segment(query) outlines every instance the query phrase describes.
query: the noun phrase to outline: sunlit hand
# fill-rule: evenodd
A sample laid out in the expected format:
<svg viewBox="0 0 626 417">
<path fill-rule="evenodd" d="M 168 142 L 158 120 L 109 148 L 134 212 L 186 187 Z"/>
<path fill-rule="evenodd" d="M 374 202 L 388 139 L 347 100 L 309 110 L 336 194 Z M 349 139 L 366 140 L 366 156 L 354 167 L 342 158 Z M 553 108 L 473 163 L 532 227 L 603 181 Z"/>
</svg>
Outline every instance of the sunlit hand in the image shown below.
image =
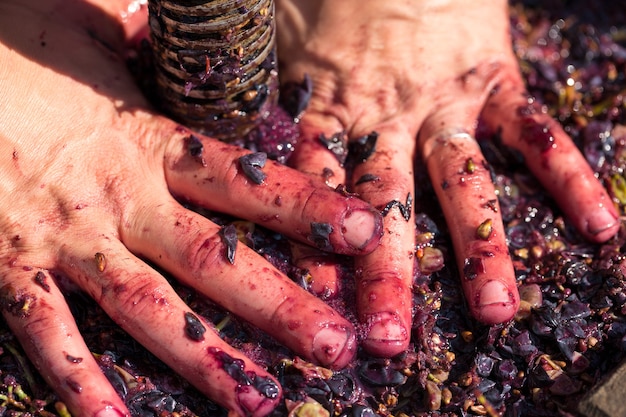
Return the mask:
<svg viewBox="0 0 626 417">
<path fill-rule="evenodd" d="M 281 389 L 271 375 L 224 342 L 205 319 L 189 309 L 164 278 L 144 261 L 153 263 L 273 336 L 302 356 L 329 367 L 342 367 L 352 359 L 356 350 L 354 327 L 313 295 L 308 294 L 245 245 L 238 243 L 232 229 L 218 226 L 197 213 L 185 209 L 173 196 L 259 223 L 305 243 L 316 243 L 337 252 L 353 255 L 370 252 L 379 242 L 383 217 L 363 201 L 336 192 L 291 169 L 251 156 L 248 151 L 197 135 L 167 119 L 152 113 L 130 77 L 123 58 L 125 38 L 132 33 L 120 17 L 128 2 L 104 0 L 100 6 L 78 1 L 12 1 L 0 3 L 0 244 L 0 310 L 32 360 L 76 416 L 128 415 L 128 410 L 104 376 L 81 337 L 62 293 L 68 280 L 85 291 L 132 336 L 214 400 L 240 415 L 265 415 L 280 399 Z"/>
<path fill-rule="evenodd" d="M 282 82 L 301 83 L 307 73 L 313 84 L 312 98 L 301 120 L 303 137 L 290 163 L 333 187 L 342 183 L 385 213 L 383 243 L 371 254 L 357 258 L 357 308 L 367 333 L 363 344 L 370 353 L 389 356 L 402 352 L 410 342 L 412 286 L 415 250 L 415 225 L 410 202 L 414 192 L 414 164 L 426 164 L 450 231 L 469 311 L 476 319 L 489 324 L 510 320 L 518 310 L 519 299 L 513 266 L 508 251 L 498 203 L 488 166 L 474 137 L 479 120 L 487 130 L 501 135 L 503 143 L 520 151 L 528 166 L 582 234 L 592 241 L 605 241 L 618 231 L 617 213 L 608 196 L 576 148 L 558 124 L 528 98 L 511 46 L 507 2 L 482 0 L 470 4 L 460 0 L 371 1 L 277 0 L 278 45 Z M 324 265 L 309 254 L 302 257 L 311 271 L 319 291 L 337 287 Z M 375 141 L 375 151 L 361 156 Z"/>
</svg>

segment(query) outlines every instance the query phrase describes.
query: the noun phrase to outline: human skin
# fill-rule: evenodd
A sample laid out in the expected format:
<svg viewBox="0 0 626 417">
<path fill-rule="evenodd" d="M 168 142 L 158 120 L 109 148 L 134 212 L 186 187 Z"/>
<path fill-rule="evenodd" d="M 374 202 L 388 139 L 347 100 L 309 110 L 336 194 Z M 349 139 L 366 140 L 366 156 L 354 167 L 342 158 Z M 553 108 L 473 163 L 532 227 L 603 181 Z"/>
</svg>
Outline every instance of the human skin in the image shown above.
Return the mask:
<svg viewBox="0 0 626 417">
<path fill-rule="evenodd" d="M 501 133 L 503 144 L 521 152 L 528 166 L 583 236 L 596 243 L 608 240 L 620 227 L 614 204 L 568 136 L 536 103 L 529 99 L 511 47 L 507 1 L 479 0 L 469 4 L 461 0 L 387 1 L 277 0 L 278 55 L 281 59 L 280 74 L 282 82 L 301 82 L 307 73 L 314 85 L 311 100 L 301 119 L 302 137 L 290 164 L 332 187 L 343 184 L 379 209 L 393 201 L 406 202 L 407 194 L 414 195 L 414 171 L 416 164 L 425 164 L 450 231 L 468 309 L 475 318 L 490 325 L 510 320 L 518 309 L 519 299 L 512 262 L 508 252 L 495 190 L 478 144 L 473 138 L 480 120 L 484 130 Z M 412 316 L 411 293 L 415 251 L 415 226 L 412 218 L 407 222 L 396 205 L 385 217 L 383 243 L 371 254 L 356 257 L 358 314 L 366 333 L 362 345 L 372 354 L 390 357 L 405 350 L 409 343 Z M 318 138 L 343 132 L 351 142 L 374 131 L 379 134 L 375 153 L 362 163 L 356 165 L 351 175 Z M 318 292 L 334 292 L 339 286 L 326 257 L 318 258 L 308 250 L 301 263 L 309 268 Z M 490 233 L 476 235 L 480 224 L 491 221 Z M 372 174 L 380 179 L 356 184 L 363 174 Z"/>
<path fill-rule="evenodd" d="M 191 133 L 151 111 L 129 78 L 122 59 L 124 44 L 146 21 L 124 16 L 129 2 L 92 0 L 93 8 L 75 0 L 0 3 L 0 182 L 3 198 L 0 202 L 0 303 L 4 316 L 38 368 L 76 415 L 120 415 L 128 412 L 101 373 L 79 335 L 56 280 L 64 276 L 90 294 L 129 333 L 205 393 L 238 414 L 263 415 L 278 401 L 235 381 L 221 369 L 226 354 L 242 361 L 245 370 L 270 379 L 268 373 L 222 342 L 199 316 L 207 330 L 202 339 L 185 336 L 184 317 L 189 310 L 160 275 L 141 261 L 147 258 L 271 334 L 272 328 L 295 329 L 273 335 L 309 360 L 340 368 L 352 358 L 356 342 L 351 325 L 313 297 L 306 295 L 242 245 L 238 245 L 234 266 L 224 259 L 219 227 L 178 205 L 171 193 L 203 205 L 262 223 L 270 206 L 282 221 L 266 225 L 305 242 L 310 221 L 327 222 L 340 231 L 345 212 L 369 212 L 357 198 L 346 198 L 274 164 L 266 165 L 267 183 L 254 187 L 235 169 L 237 157 L 244 152 L 203 137 L 205 164 L 189 155 L 185 140 Z M 380 207 L 393 200 L 404 201 L 413 188 L 413 163 L 427 163 L 453 238 L 462 271 L 467 258 L 478 273 L 472 281 L 463 281 L 471 312 L 486 323 L 506 320 L 516 311 L 518 299 L 498 213 L 481 205 L 495 197 L 477 145 L 458 131 L 473 134 L 479 115 L 491 129 L 502 128 L 504 142 L 519 149 L 531 162 L 530 166 L 585 236 L 598 242 L 611 237 L 618 225 L 607 196 L 563 132 L 541 112 L 522 117 L 515 109 L 528 107 L 507 34 L 505 2 L 477 2 L 470 7 L 458 2 L 342 2 L 278 2 L 279 53 L 290 58 L 281 69 L 281 78 L 300 82 L 305 71 L 313 78 L 315 93 L 301 124 L 305 135 L 292 164 L 319 180 L 324 167 L 334 170 L 328 185 L 351 184 L 364 173 L 375 173 L 381 180 L 353 187 L 363 198 Z M 360 314 L 371 330 L 363 345 L 373 353 L 388 357 L 405 349 L 409 339 L 414 236 L 413 223 L 402 218 L 396 207 L 385 216 L 383 243 L 370 256 L 358 256 Z M 330 136 L 342 129 L 353 139 L 375 130 L 380 133 L 376 153 L 348 178 L 329 152 L 316 144 L 319 133 Z M 362 215 L 348 231 L 366 232 L 333 237 L 335 251 L 356 255 L 377 246 L 377 216 Z M 549 148 L 520 134 L 548 124 L 553 135 Z M 487 241 L 475 239 L 476 227 L 489 215 L 495 227 Z M 474 303 L 482 287 L 488 289 L 489 304 Z M 287 189 L 280 189 L 278 176 L 294 179 Z M 465 172 L 470 155 L 477 165 L 476 172 Z M 493 292 L 494 282 L 502 282 L 507 290 Z M 243 207 L 237 197 L 243 193 L 251 204 Z M 282 208 L 271 206 L 280 190 Z M 315 204 L 301 205 L 309 195 Z M 563 189 L 580 190 L 564 196 Z"/>
<path fill-rule="evenodd" d="M 89 294 L 123 329 L 208 396 L 239 415 L 261 416 L 270 412 L 281 398 L 280 386 L 267 371 L 224 342 L 205 319 L 194 313 L 176 294 L 165 278 L 144 261 L 151 262 L 271 335 L 303 357 L 331 368 L 346 366 L 356 353 L 356 333 L 351 323 L 290 280 L 244 244 L 238 244 L 231 263 L 221 227 L 181 205 L 173 196 L 259 223 L 309 245 L 313 222 L 331 225 L 328 246 L 340 254 L 355 255 L 371 252 L 380 242 L 382 215 L 362 200 L 330 190 L 304 174 L 270 161 L 262 169 L 267 178 L 257 185 L 243 173 L 239 158 L 250 152 L 197 134 L 152 111 L 125 66 L 126 43 L 147 20 L 127 15 L 129 1 L 14 1 L 0 2 L 0 234 L 0 311 L 34 364 L 75 416 L 128 416 L 128 411 L 105 377 L 81 337 L 62 293 L 74 285 Z M 189 152 L 189 143 L 202 144 L 202 153 Z M 225 368 L 233 362 L 241 373 L 229 373 Z"/>
</svg>

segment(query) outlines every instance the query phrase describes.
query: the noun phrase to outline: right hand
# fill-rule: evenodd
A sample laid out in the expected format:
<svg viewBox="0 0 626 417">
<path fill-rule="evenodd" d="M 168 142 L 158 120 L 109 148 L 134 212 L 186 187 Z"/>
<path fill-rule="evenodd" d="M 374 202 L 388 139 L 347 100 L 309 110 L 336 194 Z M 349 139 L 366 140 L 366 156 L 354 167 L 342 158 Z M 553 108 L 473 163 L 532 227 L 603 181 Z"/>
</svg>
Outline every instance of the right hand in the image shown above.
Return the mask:
<svg viewBox="0 0 626 417">
<path fill-rule="evenodd" d="M 507 1 L 503 0 L 414 0 L 410 1 L 312 0 L 277 0 L 277 38 L 282 82 L 301 82 L 307 73 L 314 85 L 310 102 L 301 122 L 302 136 L 289 163 L 332 187 L 343 184 L 379 209 L 390 208 L 384 218 L 384 234 L 380 246 L 371 254 L 356 257 L 358 317 L 365 329 L 364 348 L 374 355 L 392 356 L 404 351 L 410 343 L 415 255 L 415 224 L 408 196 L 415 196 L 415 166 L 425 166 L 447 222 L 468 309 L 474 318 L 486 324 L 504 323 L 514 317 L 520 303 L 514 267 L 508 250 L 503 222 L 489 167 L 475 138 L 479 123 L 490 132 L 501 134 L 503 144 L 519 150 L 527 165 L 583 236 L 594 242 L 604 242 L 616 234 L 620 226 L 617 209 L 580 152 L 561 126 L 528 97 L 511 44 Z M 359 139 L 375 137 L 375 151 L 347 168 L 320 138 L 338 138 L 332 150 L 341 149 L 343 157 L 351 158 L 349 150 Z M 309 254 L 304 257 L 319 288 L 336 288 L 326 263 Z M 317 276 L 316 264 L 324 270 Z"/>
</svg>

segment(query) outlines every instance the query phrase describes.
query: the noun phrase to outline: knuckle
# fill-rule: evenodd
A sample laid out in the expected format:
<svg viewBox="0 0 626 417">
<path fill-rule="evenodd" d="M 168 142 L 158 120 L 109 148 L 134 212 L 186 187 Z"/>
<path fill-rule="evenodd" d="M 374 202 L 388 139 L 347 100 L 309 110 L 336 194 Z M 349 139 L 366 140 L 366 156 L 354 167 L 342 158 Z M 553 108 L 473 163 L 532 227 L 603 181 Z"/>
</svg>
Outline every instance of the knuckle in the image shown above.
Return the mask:
<svg viewBox="0 0 626 417">
<path fill-rule="evenodd" d="M 216 268 L 224 266 L 227 261 L 226 248 L 218 232 L 212 232 L 210 233 L 203 233 L 193 240 L 189 246 L 185 255 L 185 263 L 184 267 L 188 268 L 192 271 L 198 271 Z"/>
<path fill-rule="evenodd" d="M 149 274 L 143 274 L 122 282 L 117 281 L 106 286 L 103 290 L 103 298 L 108 298 L 112 302 L 108 303 L 104 300 L 103 306 L 112 305 L 116 307 L 107 309 L 110 317 L 117 322 L 124 321 L 129 318 L 140 317 L 148 308 L 154 308 L 155 304 L 165 304 L 166 300 L 164 296 L 165 292 L 162 287 L 162 282 Z"/>
</svg>

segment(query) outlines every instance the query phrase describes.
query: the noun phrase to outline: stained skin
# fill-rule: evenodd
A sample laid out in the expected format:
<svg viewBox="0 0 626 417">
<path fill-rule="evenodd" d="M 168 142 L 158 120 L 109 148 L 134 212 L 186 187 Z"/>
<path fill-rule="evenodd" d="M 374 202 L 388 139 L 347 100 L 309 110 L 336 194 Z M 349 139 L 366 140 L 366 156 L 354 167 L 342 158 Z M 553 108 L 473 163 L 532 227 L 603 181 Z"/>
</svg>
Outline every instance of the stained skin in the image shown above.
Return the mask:
<svg viewBox="0 0 626 417">
<path fill-rule="evenodd" d="M 329 1 L 277 0 L 278 48 L 290 58 L 280 63 L 281 80 L 294 83 L 308 74 L 314 86 L 307 109 L 301 118 L 302 136 L 289 164 L 334 188 L 342 183 L 378 208 L 389 207 L 388 202 L 406 202 L 406 196 L 414 192 L 414 165 L 426 165 L 452 236 L 459 272 L 464 270 L 467 259 L 473 267 L 472 279 L 459 278 L 472 316 L 485 323 L 505 322 L 514 316 L 519 300 L 512 262 L 508 254 L 495 192 L 487 169 L 481 168 L 482 157 L 478 144 L 473 139 L 478 125 L 486 132 L 501 132 L 504 144 L 520 151 L 529 167 L 583 235 L 595 242 L 606 241 L 618 231 L 619 222 L 610 198 L 568 136 L 528 97 L 512 50 L 506 1 L 473 3 L 471 9 L 461 1 L 388 2 L 364 5 L 356 0 L 337 3 Z M 371 254 L 356 257 L 359 319 L 370 332 L 364 336 L 364 347 L 371 353 L 387 357 L 400 353 L 408 346 L 412 314 L 410 298 L 414 264 L 415 224 L 404 220 L 396 204 L 385 217 L 383 243 Z M 378 135 L 375 152 L 367 161 L 350 170 L 318 138 L 342 132 L 346 142 L 353 142 L 374 130 Z M 476 229 L 488 218 L 493 220 L 488 238 L 476 237 Z M 328 265 L 324 265 L 326 287 L 332 288 Z M 317 272 L 312 263 L 310 271 L 314 281 Z M 364 175 L 378 180 L 363 182 Z M 456 47 L 463 38 L 463 48 Z"/>
<path fill-rule="evenodd" d="M 223 256 L 223 246 L 216 243 L 214 252 L 198 250 L 207 242 L 219 241 L 217 229 L 198 218 L 186 216 L 169 192 L 204 203 L 237 207 L 237 215 L 250 214 L 253 219 L 276 219 L 276 212 L 250 212 L 250 207 L 238 205 L 242 191 L 253 190 L 256 205 L 284 208 L 275 226 L 298 231 L 292 236 L 306 241 L 312 222 L 335 224 L 336 248 L 355 255 L 377 246 L 377 226 L 385 235 L 384 243 L 375 258 L 359 260 L 364 291 L 362 317 L 372 334 L 365 346 L 381 355 L 390 355 L 405 348 L 410 311 L 407 265 L 414 258 L 412 234 L 406 230 L 407 221 L 395 205 L 380 226 L 356 198 L 316 191 L 319 183 L 344 182 L 343 170 L 325 148 L 319 170 L 312 169 L 318 183 L 304 181 L 291 183 L 310 192 L 291 194 L 274 180 L 267 188 L 253 187 L 232 167 L 240 152 L 207 139 L 203 148 L 219 158 L 211 172 L 191 154 L 183 139 L 191 134 L 151 113 L 123 69 L 121 33 L 117 24 L 87 31 L 83 23 L 115 16 L 128 5 L 107 1 L 98 9 L 89 10 L 62 2 L 32 2 L 28 4 L 2 3 L 2 80 L 17 71 L 21 76 L 2 89 L 8 108 L 26 108 L 32 111 L 14 115 L 0 114 L 3 192 L 23 195 L 26 217 L 3 215 L 1 221 L 2 287 L 7 281 L 39 300 L 26 317 L 4 314 L 34 363 L 41 363 L 50 386 L 56 386 L 73 411 L 125 413 L 124 408 L 89 357 L 61 293 L 48 271 L 70 275 L 119 322 L 134 330 L 134 336 L 185 375 L 192 375 L 207 395 L 222 399 L 226 406 L 240 411 L 241 398 L 234 397 L 238 384 L 206 348 L 217 348 L 219 340 L 211 339 L 207 347 L 185 337 L 182 317 L 187 307 L 169 291 L 167 283 L 135 255 L 149 254 L 155 263 L 167 258 L 169 266 L 211 265 L 210 260 L 232 269 Z M 380 179 L 359 184 L 358 192 L 378 207 L 405 199 L 412 189 L 413 164 L 418 153 L 422 160 L 434 159 L 433 141 L 452 137 L 459 130 L 473 134 L 477 106 L 493 109 L 493 118 L 482 113 L 484 121 L 495 130 L 502 127 L 506 143 L 525 150 L 528 162 L 542 153 L 520 138 L 517 115 L 507 113 L 527 99 L 506 52 L 501 66 L 481 53 L 471 54 L 485 66 L 453 57 L 455 65 L 433 59 L 422 61 L 443 69 L 434 79 L 439 90 L 452 92 L 449 98 L 414 79 L 396 83 L 399 71 L 392 74 L 393 85 L 370 82 L 377 77 L 354 77 L 358 69 L 340 82 L 361 81 L 362 85 L 340 91 L 364 91 L 364 98 L 331 101 L 328 130 L 319 109 L 330 86 L 319 76 L 312 77 L 317 89 L 310 103 L 311 115 L 303 126 L 313 132 L 311 139 L 345 129 L 349 138 L 359 138 L 375 130 L 379 135 L 375 153 L 351 175 L 356 179 L 368 174 Z M 339 366 L 349 361 L 355 346 L 349 329 L 331 314 L 305 333 L 308 353 Z M 608 211 L 608 201 L 592 177 L 586 177 L 588 194 L 560 202 L 580 204 L 581 212 L 571 214 L 591 239 L 603 240 L 615 231 L 610 215 L 589 217 L 590 210 Z M 537 158 L 536 174 L 550 181 L 559 176 L 558 185 L 578 189 L 575 178 L 560 169 L 581 165 L 564 138 L 550 125 L 556 147 Z M 196 252 L 177 253 L 178 245 L 165 244 L 157 249 L 144 247 L 162 237 L 161 225 L 174 229 L 189 226 L 206 234 L 193 236 Z M 149 322 L 128 320 L 145 316 L 147 310 L 158 323 L 172 319 L 181 336 L 172 347 Z M 372 33 L 345 29 L 345 14 L 337 13 L 339 21 L 318 32 L 350 41 L 348 33 Z M 405 39 L 394 32 L 376 30 L 377 11 L 355 24 L 397 40 Z M 433 182 L 453 191 L 452 173 L 436 173 L 441 164 L 433 164 Z M 443 45 L 449 30 L 443 33 L 431 29 L 436 42 L 426 36 L 408 45 Z M 454 22 L 438 21 L 435 14 L 417 13 L 410 16 L 429 16 L 442 28 L 456 27 L 464 35 L 457 16 Z M 47 99 L 66 95 L 70 90 L 77 99 L 60 107 Z M 33 281 L 34 269 L 46 273 L 49 292 Z M 349 219 L 370 227 L 370 233 L 354 235 Z M 234 178 L 238 193 L 226 194 L 225 202 L 214 203 Z M 294 227 L 289 222 L 301 216 L 287 214 L 299 206 L 306 219 Z M 342 201 L 339 212 L 326 213 L 322 208 L 335 202 Z M 63 351 L 86 359 L 78 365 L 67 361 Z M 502 29 L 487 45 L 504 46 Z M 349 60 L 327 54 L 335 62 L 378 62 L 370 59 Z M 424 80 L 434 73 L 428 68 L 413 66 Z M 107 268 L 99 268 L 94 254 L 105 254 Z M 285 309 L 293 318 L 293 298 L 285 297 Z M 293 79 L 303 80 L 295 54 Z M 473 233 L 484 216 L 479 216 L 465 229 Z M 26 94 L 36 85 L 45 87 L 38 97 Z M 389 58 L 381 68 L 373 64 L 372 71 L 387 74 Z M 121 160 L 111 158 L 110 149 L 123 149 Z M 382 50 L 362 43 L 358 53 Z M 391 18 L 404 22 L 403 10 L 394 10 Z M 546 115 L 537 115 L 537 125 L 546 126 Z M 264 372 L 240 357 L 258 376 Z M 240 280 L 244 288 L 254 289 L 255 282 Z M 171 137 L 167 151 L 156 145 Z M 253 316 L 254 304 L 239 306 Z M 403 53 L 393 56 L 413 57 L 402 44 Z M 237 268 L 258 263 L 254 257 Z M 323 315 L 329 310 L 313 309 L 312 314 Z M 302 158 L 311 145 L 304 140 Z M 99 167 L 92 177 L 85 176 L 93 167 Z M 313 196 L 309 207 L 300 200 Z M 69 386 L 83 388 L 78 396 Z M 404 25 L 391 25 L 392 30 L 408 28 Z M 417 96 L 430 101 L 423 107 Z M 370 96 L 367 85 L 377 87 Z M 36 122 L 25 115 L 38 114 Z M 366 113 L 359 103 L 369 103 Z M 383 118 L 373 123 L 372 114 Z M 462 73 L 449 74 L 449 67 Z M 170 230 L 172 241 L 179 236 Z M 414 143 L 419 130 L 419 147 Z M 186 276 L 193 284 L 196 277 Z"/>
<path fill-rule="evenodd" d="M 41 0 L 27 3 L 8 1 L 0 5 L 0 93 L 7 108 L 28 110 L 15 113 L 0 112 L 0 190 L 3 195 L 21 195 L 15 202 L 1 199 L 0 214 L 0 310 L 31 360 L 74 415 L 123 416 L 130 414 L 82 339 L 66 301 L 61 281 L 81 289 L 130 335 L 208 396 L 239 415 L 266 416 L 283 396 L 279 384 L 267 371 L 224 342 L 206 319 L 191 311 L 153 264 L 276 337 L 300 356 L 328 367 L 344 367 L 357 353 L 354 326 L 313 295 L 309 294 L 248 247 L 223 238 L 222 227 L 180 204 L 182 199 L 259 223 L 309 245 L 312 223 L 327 224 L 332 228 L 327 237 L 330 250 L 348 254 L 367 253 L 379 244 L 383 217 L 370 205 L 357 198 L 328 189 L 295 170 L 268 161 L 261 170 L 267 177 L 258 185 L 242 172 L 237 161 L 250 152 L 198 134 L 154 112 L 136 85 L 126 66 L 126 43 L 141 26 L 134 19 L 121 17 L 128 9 L 129 1 L 66 2 Z M 251 385 L 227 373 L 223 360 L 209 352 L 209 348 L 223 352 L 251 378 Z M 294 318 L 310 325 L 283 331 Z"/>
</svg>

